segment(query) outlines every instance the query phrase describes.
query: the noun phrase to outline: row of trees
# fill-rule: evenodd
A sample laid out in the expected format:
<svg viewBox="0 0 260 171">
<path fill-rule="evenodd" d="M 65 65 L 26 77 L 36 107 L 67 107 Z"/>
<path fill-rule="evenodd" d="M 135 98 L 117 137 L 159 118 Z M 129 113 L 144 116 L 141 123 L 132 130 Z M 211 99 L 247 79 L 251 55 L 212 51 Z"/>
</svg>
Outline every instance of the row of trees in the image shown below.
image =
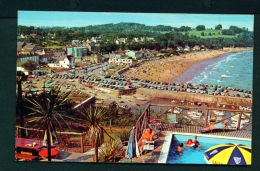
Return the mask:
<svg viewBox="0 0 260 171">
<path fill-rule="evenodd" d="M 93 37 L 101 36 L 102 41 L 100 45 L 101 52 L 106 53 L 117 50 L 119 48 L 124 49 L 128 48 L 129 49 L 138 50 L 142 48 L 160 50 L 169 47 L 174 48 L 177 46 L 183 46 L 185 45 L 194 46 L 197 44 L 204 44 L 209 47 L 214 46 L 219 46 L 220 47 L 228 45 L 229 46 L 253 46 L 253 32 L 248 31 L 244 28 L 239 28 L 235 26 L 231 26 L 228 31 L 224 30 L 219 31 L 216 35 L 221 35 L 220 33 L 228 35 L 235 33 L 239 37 L 231 38 L 225 38 L 228 43 L 222 44 L 223 41 L 219 41 L 220 37 L 213 36 L 210 40 L 202 39 L 193 35 L 190 35 L 189 32 L 191 28 L 187 26 L 182 26 L 166 32 L 162 32 L 156 31 L 165 28 L 169 28 L 162 25 L 154 27 L 158 29 L 147 30 L 147 26 L 139 24 L 133 23 L 122 23 L 120 24 L 107 24 L 95 26 L 88 26 L 87 28 L 91 31 L 85 31 L 86 27 L 76 27 L 70 29 L 62 27 L 35 28 L 31 26 L 30 27 L 18 26 L 18 30 L 22 31 L 26 31 L 30 30 L 32 32 L 37 31 L 40 36 L 34 38 L 30 37 L 21 40 L 28 42 L 34 43 L 42 47 L 55 45 L 64 46 L 69 45 L 73 39 L 84 40 L 90 39 Z M 127 38 L 125 43 L 116 44 L 115 41 L 118 38 Z M 139 37 L 145 38 L 144 42 L 136 42 L 132 39 L 136 37 L 141 38 Z M 123 31 L 121 32 L 117 31 L 118 28 L 124 28 L 125 25 L 129 27 L 127 31 Z M 195 28 L 198 30 L 205 30 L 205 26 L 200 25 Z M 55 38 L 51 38 L 47 33 L 56 33 Z M 146 37 L 153 37 L 155 41 L 147 41 Z M 131 28 L 137 28 L 146 28 L 137 32 L 135 29 L 131 30 Z M 218 30 L 222 29 L 222 25 L 217 25 L 215 29 Z M 217 33 L 207 33 L 208 36 L 213 35 Z M 99 28 L 98 30 L 90 29 L 91 27 L 95 28 Z M 201 32 L 201 36 L 205 35 L 205 32 Z M 110 28 L 117 28 L 114 31 Z M 218 44 L 212 43 L 213 42 L 218 42 Z"/>
</svg>

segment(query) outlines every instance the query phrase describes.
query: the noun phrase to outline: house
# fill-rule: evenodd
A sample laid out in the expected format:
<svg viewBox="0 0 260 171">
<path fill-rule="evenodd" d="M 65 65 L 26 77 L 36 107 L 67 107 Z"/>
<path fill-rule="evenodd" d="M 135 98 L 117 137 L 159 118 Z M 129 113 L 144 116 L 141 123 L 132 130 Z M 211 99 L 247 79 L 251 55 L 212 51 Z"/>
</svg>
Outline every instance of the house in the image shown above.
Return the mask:
<svg viewBox="0 0 260 171">
<path fill-rule="evenodd" d="M 34 44 L 30 43 L 26 43 L 22 48 L 20 53 L 18 54 L 34 54 L 36 52 L 37 48 Z"/>
<path fill-rule="evenodd" d="M 51 64 L 47 64 L 51 67 L 58 67 L 67 68 L 74 67 L 74 57 L 70 55 L 63 55 L 59 57 L 59 61 L 58 65 L 57 62 L 55 65 Z"/>
<path fill-rule="evenodd" d="M 55 33 L 51 34 L 53 33 L 48 33 L 47 36 L 51 37 L 53 40 L 56 36 L 56 34 Z"/>
<path fill-rule="evenodd" d="M 81 57 L 86 56 L 88 51 L 87 47 L 67 47 L 67 55 L 71 55 L 75 57 Z"/>
<path fill-rule="evenodd" d="M 112 52 L 113 53 L 109 53 L 109 58 L 108 63 L 111 64 L 116 64 L 119 58 L 120 60 L 121 56 L 122 55 L 116 54 Z"/>
<path fill-rule="evenodd" d="M 17 44 L 17 48 L 22 48 L 27 44 L 23 41 L 18 41 Z"/>
<path fill-rule="evenodd" d="M 19 37 L 23 38 L 27 38 L 29 36 L 27 35 L 21 34 L 21 36 Z"/>
<path fill-rule="evenodd" d="M 133 40 L 135 42 L 139 42 L 139 39 L 136 37 L 134 37 Z"/>
<path fill-rule="evenodd" d="M 96 43 L 91 42 L 93 43 L 90 44 L 91 48 L 91 51 L 94 52 L 100 52 L 100 44 Z"/>
<path fill-rule="evenodd" d="M 54 50 L 53 51 L 53 55 L 56 57 L 58 57 L 62 55 L 65 55 L 65 50 L 63 49 L 56 49 Z"/>
<path fill-rule="evenodd" d="M 39 55 L 39 63 L 44 63 L 45 64 L 49 62 L 49 60 L 53 57 L 43 54 L 45 55 Z"/>
<path fill-rule="evenodd" d="M 117 38 L 115 41 L 116 44 L 123 44 L 124 43 L 125 44 L 127 40 L 127 38 Z"/>
<path fill-rule="evenodd" d="M 37 63 L 38 65 L 39 63 L 39 56 L 37 55 L 21 54 L 20 53 L 17 57 L 17 62 L 25 63 L 29 61 L 30 60 L 31 60 Z"/>
<path fill-rule="evenodd" d="M 45 53 L 46 56 L 54 57 L 54 50 L 46 50 Z"/>
<path fill-rule="evenodd" d="M 179 46 L 178 46 L 176 50 L 178 52 L 183 52 L 184 51 L 183 47 Z"/>
<path fill-rule="evenodd" d="M 135 52 L 137 51 L 127 50 L 126 53 L 126 55 L 133 58 L 134 59 L 139 59 L 143 57 L 143 53 L 141 52 L 137 52 L 139 51 Z"/>
<path fill-rule="evenodd" d="M 146 37 L 146 40 L 149 41 L 155 41 L 153 37 Z"/>
<path fill-rule="evenodd" d="M 77 46 L 78 45 L 80 41 L 78 40 L 72 40 L 72 46 Z"/>
<path fill-rule="evenodd" d="M 199 45 L 195 45 L 193 48 L 193 51 L 200 51 L 200 46 Z"/>
<path fill-rule="evenodd" d="M 99 53 L 97 54 L 92 54 L 90 58 L 90 61 L 93 63 L 103 63 L 103 56 Z"/>
<path fill-rule="evenodd" d="M 206 49 L 205 45 L 201 45 L 200 48 L 200 50 L 206 50 Z"/>
<path fill-rule="evenodd" d="M 99 43 L 102 42 L 101 36 L 97 37 L 93 37 L 92 36 L 91 41 L 95 43 Z"/>
<path fill-rule="evenodd" d="M 151 50 L 146 50 L 145 48 L 143 49 L 141 48 L 139 52 L 142 53 L 142 57 L 148 57 L 154 55 L 149 51 Z"/>
<path fill-rule="evenodd" d="M 39 49 L 35 51 L 36 54 L 41 55 L 45 55 L 45 53 L 44 49 Z"/>
<path fill-rule="evenodd" d="M 110 64 L 125 65 L 132 65 L 133 61 L 134 60 L 130 57 L 126 55 L 122 55 L 122 56 L 118 54 L 112 53 L 113 54 L 109 54 L 109 58 L 108 63 Z"/>
<path fill-rule="evenodd" d="M 191 51 L 190 50 L 190 47 L 187 45 L 185 45 L 184 51 L 187 52 Z"/>
</svg>

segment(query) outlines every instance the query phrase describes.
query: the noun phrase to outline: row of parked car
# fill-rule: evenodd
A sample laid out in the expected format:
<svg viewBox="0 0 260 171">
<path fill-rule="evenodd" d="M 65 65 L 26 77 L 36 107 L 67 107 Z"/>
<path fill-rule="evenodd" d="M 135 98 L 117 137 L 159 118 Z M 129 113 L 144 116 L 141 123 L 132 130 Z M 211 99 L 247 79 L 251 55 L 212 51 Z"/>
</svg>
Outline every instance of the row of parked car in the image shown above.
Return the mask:
<svg viewBox="0 0 260 171">
<path fill-rule="evenodd" d="M 120 85 L 121 87 L 125 86 L 129 86 L 129 88 L 138 87 L 153 89 L 173 91 L 180 92 L 184 92 L 202 94 L 217 95 L 224 96 L 239 97 L 248 98 L 252 98 L 252 91 L 244 90 L 236 88 L 229 87 L 225 87 L 220 85 L 195 84 L 189 83 L 170 83 L 153 81 L 142 79 L 135 78 L 119 75 L 115 76 L 111 76 L 110 78 L 106 77 L 103 79 L 98 78 L 100 77 L 93 77 L 93 73 L 91 72 L 86 73 L 82 75 L 78 74 L 78 75 L 73 72 L 68 72 L 70 73 L 63 74 L 59 74 L 57 73 L 53 75 L 53 78 L 69 79 L 78 79 L 79 83 L 87 82 L 92 85 L 95 86 L 104 87 L 114 89 L 119 89 Z"/>
<path fill-rule="evenodd" d="M 124 81 L 129 80 L 137 84 L 139 87 L 152 89 L 165 90 L 180 92 L 184 92 L 202 94 L 217 95 L 224 96 L 239 97 L 248 98 L 252 98 L 252 91 L 239 89 L 238 88 L 226 87 L 219 85 L 196 84 L 188 83 L 172 83 L 160 82 L 145 80 L 143 79 L 131 78 L 124 76 L 119 76 L 110 78 L 117 80 L 122 80 Z"/>
</svg>

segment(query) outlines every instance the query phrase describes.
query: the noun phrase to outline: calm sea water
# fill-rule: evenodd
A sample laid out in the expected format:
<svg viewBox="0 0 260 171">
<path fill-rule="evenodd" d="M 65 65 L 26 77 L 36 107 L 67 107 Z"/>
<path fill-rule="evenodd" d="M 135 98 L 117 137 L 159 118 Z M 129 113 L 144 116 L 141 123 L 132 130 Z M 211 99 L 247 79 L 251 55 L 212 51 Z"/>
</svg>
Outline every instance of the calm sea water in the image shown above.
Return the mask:
<svg viewBox="0 0 260 171">
<path fill-rule="evenodd" d="M 212 59 L 193 65 L 181 75 L 177 78 L 173 79 L 172 82 L 183 82 L 187 83 L 187 82 L 199 84 L 208 84 L 221 85 L 227 87 L 239 88 L 246 90 L 252 90 L 253 72 L 253 51 L 244 51 L 242 52 L 232 53 L 224 55 L 214 59 Z"/>
</svg>

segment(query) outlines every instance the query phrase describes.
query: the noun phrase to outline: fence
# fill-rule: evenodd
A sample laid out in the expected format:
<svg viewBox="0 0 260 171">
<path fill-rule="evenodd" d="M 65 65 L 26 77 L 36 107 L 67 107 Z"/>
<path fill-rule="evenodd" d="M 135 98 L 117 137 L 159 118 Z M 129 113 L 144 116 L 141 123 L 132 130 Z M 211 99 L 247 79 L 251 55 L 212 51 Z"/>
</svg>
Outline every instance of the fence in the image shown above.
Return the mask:
<svg viewBox="0 0 260 171">
<path fill-rule="evenodd" d="M 147 127 L 149 122 L 150 116 L 150 107 L 153 106 L 168 107 L 168 109 L 158 115 L 159 116 L 169 113 L 170 108 L 173 112 L 176 107 L 179 107 L 184 110 L 179 112 L 178 111 L 178 115 L 181 115 L 189 119 L 193 122 L 194 122 L 200 126 L 206 126 L 210 124 L 209 120 L 212 115 L 213 111 L 217 111 L 230 112 L 230 116 L 228 116 L 224 117 L 214 123 L 218 123 L 222 122 L 227 119 L 230 118 L 236 123 L 236 125 L 235 129 L 240 131 L 245 129 L 247 127 L 252 124 L 252 119 L 251 114 L 252 116 L 252 111 L 246 110 L 227 109 L 221 108 L 216 108 L 191 106 L 168 105 L 166 104 L 149 104 L 145 109 L 142 114 L 138 119 L 136 123 L 136 135 L 137 139 L 139 139 L 144 131 Z M 204 118 L 204 122 L 201 122 L 191 117 L 190 115 L 183 112 L 185 110 L 204 110 L 205 112 Z M 247 119 L 249 121 L 246 123 L 242 124 L 243 119 Z M 211 115 L 208 114 L 211 112 Z"/>
<path fill-rule="evenodd" d="M 82 153 L 86 152 L 84 150 L 84 141 L 86 134 L 86 132 L 81 133 L 71 132 L 56 132 L 57 134 L 62 135 L 75 135 L 80 136 L 80 143 L 81 153 Z M 16 127 L 16 136 L 19 137 L 19 129 L 25 129 L 26 133 L 26 135 L 28 135 L 28 131 L 30 130 L 33 131 L 42 132 L 43 134 L 44 130 L 41 130 L 32 128 L 28 128 L 17 126 Z"/>
</svg>

